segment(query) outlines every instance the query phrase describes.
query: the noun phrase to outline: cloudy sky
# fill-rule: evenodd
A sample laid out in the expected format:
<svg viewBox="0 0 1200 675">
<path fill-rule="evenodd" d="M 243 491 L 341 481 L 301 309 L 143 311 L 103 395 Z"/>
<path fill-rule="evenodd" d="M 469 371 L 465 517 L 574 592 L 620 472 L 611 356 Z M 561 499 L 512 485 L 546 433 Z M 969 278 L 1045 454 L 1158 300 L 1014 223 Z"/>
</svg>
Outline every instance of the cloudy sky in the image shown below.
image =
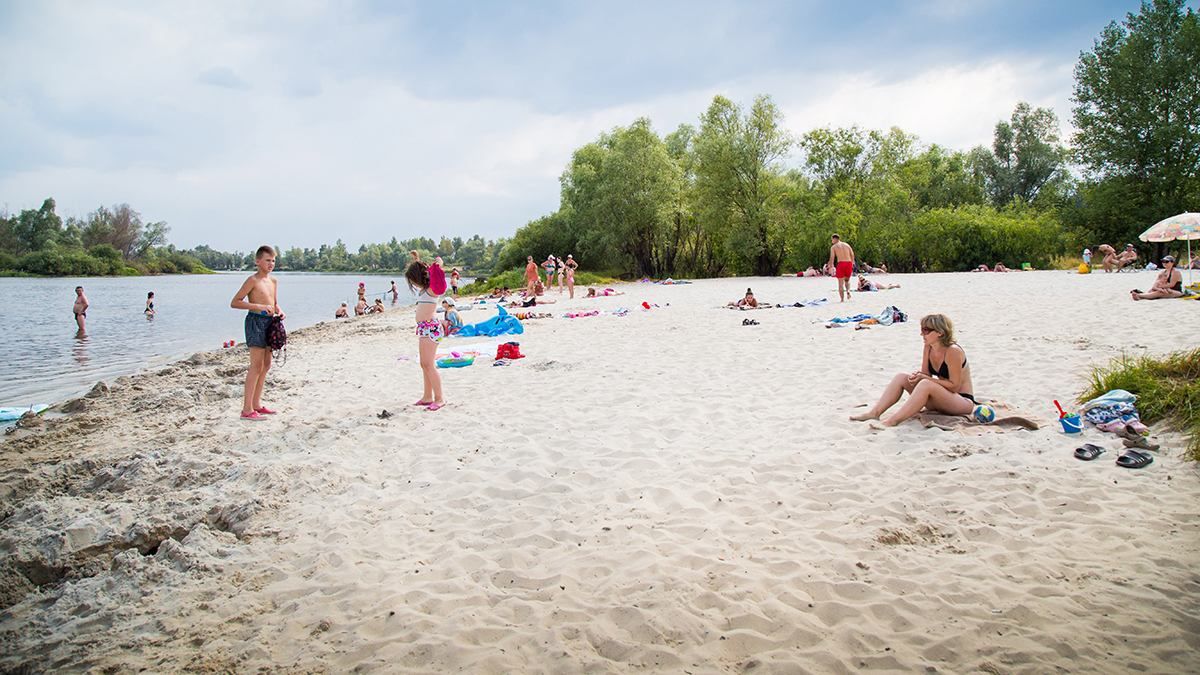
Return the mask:
<svg viewBox="0 0 1200 675">
<path fill-rule="evenodd" d="M 992 127 L 1021 101 L 1054 109 L 1068 133 L 1073 66 L 1106 24 L 1138 9 L 1134 0 L 979 0 L 716 2 L 618 2 L 364 1 L 160 2 L 0 0 L 0 208 L 15 213 L 53 195 L 63 216 L 81 216 L 102 204 L 129 203 L 148 220 L 167 220 L 175 245 L 247 250 L 263 242 L 311 247 L 340 238 L 352 247 L 397 236 L 502 236 L 558 206 L 558 178 L 574 149 L 615 126 L 648 116 L 661 134 L 697 119 L 717 93 L 748 106 L 756 94 L 772 95 L 795 134 L 822 126 L 900 127 L 927 142 L 959 149 L 990 143 Z"/>
</svg>

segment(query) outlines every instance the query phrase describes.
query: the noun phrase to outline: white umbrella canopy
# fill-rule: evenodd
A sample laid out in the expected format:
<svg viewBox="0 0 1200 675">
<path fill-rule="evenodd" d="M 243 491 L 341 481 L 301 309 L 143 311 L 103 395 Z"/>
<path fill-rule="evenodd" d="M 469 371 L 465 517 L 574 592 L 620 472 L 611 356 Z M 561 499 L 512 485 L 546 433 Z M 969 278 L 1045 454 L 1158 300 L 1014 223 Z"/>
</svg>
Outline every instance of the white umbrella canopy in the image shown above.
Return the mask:
<svg viewBox="0 0 1200 675">
<path fill-rule="evenodd" d="M 1200 239 L 1200 213 L 1187 212 L 1161 220 L 1138 236 L 1140 240 L 1148 242 L 1166 242 L 1180 240 L 1187 240 L 1187 257 L 1185 264 L 1188 270 L 1188 276 L 1189 286 L 1191 282 L 1191 240 Z"/>
</svg>

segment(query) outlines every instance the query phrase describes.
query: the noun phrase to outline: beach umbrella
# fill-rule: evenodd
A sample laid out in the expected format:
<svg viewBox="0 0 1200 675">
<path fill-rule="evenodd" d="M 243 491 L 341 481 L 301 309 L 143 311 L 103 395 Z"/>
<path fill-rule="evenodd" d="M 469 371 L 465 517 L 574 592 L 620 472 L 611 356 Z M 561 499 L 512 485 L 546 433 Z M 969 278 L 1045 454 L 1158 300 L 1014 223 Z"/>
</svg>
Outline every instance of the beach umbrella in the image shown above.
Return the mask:
<svg viewBox="0 0 1200 675">
<path fill-rule="evenodd" d="M 1187 268 L 1189 286 L 1191 282 L 1191 240 L 1200 239 L 1200 213 L 1188 212 L 1167 218 L 1157 223 L 1138 236 L 1140 240 L 1148 242 L 1167 242 L 1179 240 L 1187 240 L 1187 256 L 1185 264 Z"/>
</svg>

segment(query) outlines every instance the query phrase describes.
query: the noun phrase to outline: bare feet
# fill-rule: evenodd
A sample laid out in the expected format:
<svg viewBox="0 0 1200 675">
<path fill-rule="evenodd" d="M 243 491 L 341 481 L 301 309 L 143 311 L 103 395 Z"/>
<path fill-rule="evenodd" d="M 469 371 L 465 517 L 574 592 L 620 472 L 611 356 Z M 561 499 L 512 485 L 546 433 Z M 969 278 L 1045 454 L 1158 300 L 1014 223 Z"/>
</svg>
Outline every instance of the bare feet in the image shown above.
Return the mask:
<svg viewBox="0 0 1200 675">
<path fill-rule="evenodd" d="M 1134 301 L 1140 300 L 1139 296 L 1137 295 L 1141 292 L 1135 289 L 1131 291 L 1131 296 Z"/>
<path fill-rule="evenodd" d="M 848 418 L 852 421 L 865 421 L 879 418 L 877 414 L 869 410 L 865 412 L 857 415 L 853 415 Z"/>
</svg>

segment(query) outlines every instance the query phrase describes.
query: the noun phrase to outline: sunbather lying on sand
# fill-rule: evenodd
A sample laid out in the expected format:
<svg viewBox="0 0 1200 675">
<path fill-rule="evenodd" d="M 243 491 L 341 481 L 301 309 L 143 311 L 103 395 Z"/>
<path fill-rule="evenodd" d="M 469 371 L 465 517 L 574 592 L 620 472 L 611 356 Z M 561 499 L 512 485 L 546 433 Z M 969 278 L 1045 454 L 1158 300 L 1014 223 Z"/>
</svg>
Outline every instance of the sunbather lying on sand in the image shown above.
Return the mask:
<svg viewBox="0 0 1200 675">
<path fill-rule="evenodd" d="M 754 309 L 760 306 L 751 289 L 747 288 L 745 295 L 743 298 L 735 302 L 727 303 L 726 307 L 741 309 Z"/>
<path fill-rule="evenodd" d="M 900 284 L 889 284 L 871 281 L 860 274 L 858 277 L 858 291 L 863 292 L 871 292 L 896 288 L 900 288 Z"/>
<path fill-rule="evenodd" d="M 534 296 L 530 296 L 522 300 L 514 301 L 509 303 L 508 307 L 520 307 L 524 308 L 547 304 L 552 304 L 557 303 L 555 299 Z"/>
<path fill-rule="evenodd" d="M 625 293 L 609 288 L 605 288 L 598 292 L 593 288 L 588 287 L 586 297 L 590 298 L 595 297 L 604 297 L 611 296 L 622 295 Z"/>
<path fill-rule="evenodd" d="M 911 373 L 900 373 L 893 377 L 878 401 L 865 412 L 851 417 L 855 421 L 877 419 L 900 399 L 906 391 L 910 397 L 898 411 L 882 422 L 886 426 L 894 426 L 913 417 L 923 410 L 959 415 L 969 415 L 975 406 L 970 371 L 964 351 L 955 341 L 952 323 L 945 315 L 933 314 L 921 318 L 921 338 L 924 345 L 920 369 Z"/>
<path fill-rule="evenodd" d="M 1006 267 L 1002 262 L 997 262 L 991 271 L 996 272 L 1008 272 L 1012 271 L 1011 269 Z"/>
</svg>

